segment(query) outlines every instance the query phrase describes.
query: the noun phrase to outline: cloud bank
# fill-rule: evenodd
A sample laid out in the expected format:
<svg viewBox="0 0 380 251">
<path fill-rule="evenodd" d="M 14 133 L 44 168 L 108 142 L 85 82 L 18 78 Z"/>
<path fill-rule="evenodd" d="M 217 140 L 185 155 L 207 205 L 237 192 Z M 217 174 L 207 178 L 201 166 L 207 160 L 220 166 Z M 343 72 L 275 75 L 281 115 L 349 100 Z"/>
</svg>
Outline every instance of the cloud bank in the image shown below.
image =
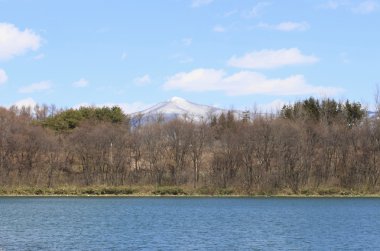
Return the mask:
<svg viewBox="0 0 380 251">
<path fill-rule="evenodd" d="M 167 90 L 171 90 L 175 89 L 185 91 L 194 92 L 217 91 L 221 91 L 228 95 L 235 96 L 257 94 L 274 95 L 278 96 L 291 95 L 317 95 L 330 96 L 342 92 L 343 90 L 339 88 L 322 86 L 314 86 L 307 83 L 303 75 L 294 75 L 284 78 L 269 78 L 260 73 L 251 71 L 242 71 L 229 75 L 228 76 L 224 70 L 199 68 L 188 72 L 181 72 L 169 77 L 167 81 L 164 83 L 163 88 Z"/>
</svg>

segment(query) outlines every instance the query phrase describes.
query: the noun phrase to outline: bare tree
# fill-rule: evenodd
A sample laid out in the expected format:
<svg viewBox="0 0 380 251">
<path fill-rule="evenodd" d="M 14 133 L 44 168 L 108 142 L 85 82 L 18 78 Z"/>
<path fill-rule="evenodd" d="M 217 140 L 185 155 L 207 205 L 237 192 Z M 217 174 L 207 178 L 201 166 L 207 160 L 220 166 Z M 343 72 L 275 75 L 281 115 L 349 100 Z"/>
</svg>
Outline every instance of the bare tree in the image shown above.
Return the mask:
<svg viewBox="0 0 380 251">
<path fill-rule="evenodd" d="M 202 164 L 202 157 L 203 157 L 206 145 L 210 139 L 209 138 L 209 131 L 207 126 L 205 122 L 201 122 L 200 124 L 196 124 L 192 123 L 189 128 L 191 131 L 190 142 L 189 146 L 190 150 L 190 154 L 193 166 L 193 187 L 196 188 L 198 184 L 200 171 Z"/>
</svg>

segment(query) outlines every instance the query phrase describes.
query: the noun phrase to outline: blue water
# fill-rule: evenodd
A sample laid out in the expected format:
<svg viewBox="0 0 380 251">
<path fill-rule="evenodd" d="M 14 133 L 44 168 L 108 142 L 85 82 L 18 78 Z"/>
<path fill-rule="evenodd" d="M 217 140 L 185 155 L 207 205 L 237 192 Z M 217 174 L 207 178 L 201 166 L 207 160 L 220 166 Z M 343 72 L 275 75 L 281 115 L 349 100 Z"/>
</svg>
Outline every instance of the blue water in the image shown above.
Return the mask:
<svg viewBox="0 0 380 251">
<path fill-rule="evenodd" d="M 268 198 L 263 199 L 241 198 L 0 198 L 0 250 L 151 250 L 337 250 L 360 249 L 369 250 L 380 249 L 380 199 L 290 199 Z"/>
</svg>

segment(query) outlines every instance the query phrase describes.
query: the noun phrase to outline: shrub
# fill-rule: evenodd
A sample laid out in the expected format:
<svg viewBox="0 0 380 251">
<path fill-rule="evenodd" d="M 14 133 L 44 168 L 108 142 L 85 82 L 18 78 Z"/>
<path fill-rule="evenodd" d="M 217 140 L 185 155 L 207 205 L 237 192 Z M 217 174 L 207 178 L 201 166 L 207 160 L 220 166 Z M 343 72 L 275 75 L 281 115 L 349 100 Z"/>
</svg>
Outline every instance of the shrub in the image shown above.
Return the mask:
<svg viewBox="0 0 380 251">
<path fill-rule="evenodd" d="M 182 188 L 174 187 L 160 187 L 155 190 L 155 191 L 151 192 L 156 195 L 186 195 L 186 191 L 185 193 Z"/>
</svg>

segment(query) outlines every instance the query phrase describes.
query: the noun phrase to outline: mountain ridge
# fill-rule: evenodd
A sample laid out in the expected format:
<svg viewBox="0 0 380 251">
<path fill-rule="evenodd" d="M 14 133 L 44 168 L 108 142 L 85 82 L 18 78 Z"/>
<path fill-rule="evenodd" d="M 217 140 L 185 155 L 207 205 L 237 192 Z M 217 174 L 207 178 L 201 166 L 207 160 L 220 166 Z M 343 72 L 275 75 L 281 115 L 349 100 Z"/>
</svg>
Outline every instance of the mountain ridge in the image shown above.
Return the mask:
<svg viewBox="0 0 380 251">
<path fill-rule="evenodd" d="M 173 97 L 166 101 L 156 104 L 151 107 L 141 111 L 131 114 L 134 116 L 142 116 L 146 118 L 150 118 L 154 119 L 161 115 L 165 119 L 171 119 L 180 117 L 185 118 L 190 118 L 197 121 L 206 119 L 212 115 L 219 115 L 227 112 L 227 110 L 207 105 L 198 104 L 179 97 Z"/>
</svg>

